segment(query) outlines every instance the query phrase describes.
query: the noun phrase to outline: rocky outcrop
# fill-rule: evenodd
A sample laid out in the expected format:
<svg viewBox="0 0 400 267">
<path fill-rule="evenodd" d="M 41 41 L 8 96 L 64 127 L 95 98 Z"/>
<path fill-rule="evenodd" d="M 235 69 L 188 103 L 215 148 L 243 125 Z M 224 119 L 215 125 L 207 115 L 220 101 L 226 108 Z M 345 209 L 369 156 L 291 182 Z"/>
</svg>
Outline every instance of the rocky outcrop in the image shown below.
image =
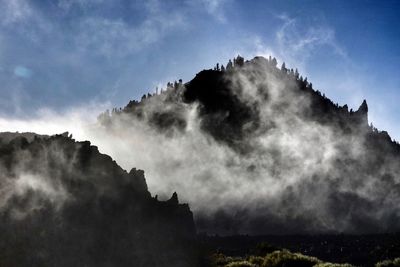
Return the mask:
<svg viewBox="0 0 400 267">
<path fill-rule="evenodd" d="M 7 266 L 198 266 L 195 241 L 195 230 L 192 213 L 187 204 L 179 204 L 176 193 L 174 201 L 163 202 L 151 197 L 147 187 L 143 171 L 134 169 L 128 173 L 117 165 L 109 156 L 99 153 L 98 149 L 89 142 L 77 142 L 66 135 L 43 137 L 37 136 L 29 141 L 22 135 L 11 140 L 2 140 L 0 148 L 0 234 L 0 266 Z"/>
<path fill-rule="evenodd" d="M 356 112 L 354 114 L 357 119 L 356 119 L 359 124 L 365 127 L 369 126 L 368 125 L 368 106 L 366 100 L 363 100 L 362 104 L 360 106 Z"/>
</svg>

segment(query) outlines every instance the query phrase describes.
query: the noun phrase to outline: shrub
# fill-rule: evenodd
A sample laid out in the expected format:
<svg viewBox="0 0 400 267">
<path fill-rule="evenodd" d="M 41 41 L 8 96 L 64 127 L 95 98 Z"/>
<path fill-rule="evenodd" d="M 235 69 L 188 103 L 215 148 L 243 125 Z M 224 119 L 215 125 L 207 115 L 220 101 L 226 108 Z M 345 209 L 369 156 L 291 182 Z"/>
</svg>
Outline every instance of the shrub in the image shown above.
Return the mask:
<svg viewBox="0 0 400 267">
<path fill-rule="evenodd" d="M 376 263 L 375 267 L 400 267 L 400 258 L 397 258 L 393 260 L 387 260 Z"/>
<path fill-rule="evenodd" d="M 250 256 L 248 259 L 249 262 L 257 266 L 261 266 L 262 265 L 264 261 L 264 257 L 258 256 Z"/>
<path fill-rule="evenodd" d="M 299 253 L 292 253 L 286 250 L 282 250 L 284 251 L 276 251 L 267 255 L 264 259 L 263 265 L 261 266 L 266 267 L 312 267 L 317 264 L 322 262 L 315 257 L 311 257 L 303 255 Z"/>
<path fill-rule="evenodd" d="M 315 257 L 308 256 L 298 253 L 293 253 L 287 250 L 278 250 L 263 256 L 265 257 L 251 255 L 245 258 L 235 257 L 230 257 L 225 255 L 221 253 L 216 253 L 210 256 L 210 263 L 212 264 L 206 266 L 219 267 L 355 267 L 350 264 L 340 264 L 323 262 Z M 386 261 L 378 263 L 375 267 L 389 267 L 396 266 L 400 267 L 400 258 L 390 261 Z"/>
<path fill-rule="evenodd" d="M 257 265 L 255 265 L 247 261 L 235 261 L 237 262 L 232 262 L 224 266 L 229 267 L 257 267 Z"/>
<path fill-rule="evenodd" d="M 235 258 L 227 256 L 221 253 L 215 253 L 211 255 L 209 259 L 211 263 L 211 266 L 226 266 L 231 263 L 238 262 L 242 260 L 241 258 Z"/>
<path fill-rule="evenodd" d="M 265 242 L 264 242 L 257 244 L 257 246 L 253 250 L 251 254 L 258 256 L 264 256 L 277 250 L 279 250 L 280 249 L 276 247 L 269 244 Z"/>
<path fill-rule="evenodd" d="M 232 258 L 225 255 L 221 253 L 215 253 L 210 256 L 210 261 L 211 261 L 213 265 L 211 266 L 224 266 L 233 260 L 232 259 Z"/>
</svg>

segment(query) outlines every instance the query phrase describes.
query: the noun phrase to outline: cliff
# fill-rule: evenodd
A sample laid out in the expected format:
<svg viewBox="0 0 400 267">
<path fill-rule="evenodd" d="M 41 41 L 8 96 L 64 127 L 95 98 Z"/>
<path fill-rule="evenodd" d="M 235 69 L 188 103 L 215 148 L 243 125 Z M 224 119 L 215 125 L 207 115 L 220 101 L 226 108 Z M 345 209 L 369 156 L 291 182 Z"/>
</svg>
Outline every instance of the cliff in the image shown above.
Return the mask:
<svg viewBox="0 0 400 267">
<path fill-rule="evenodd" d="M 174 194 L 175 201 L 159 201 L 151 196 L 147 188 L 143 171 L 134 169 L 128 173 L 116 164 L 111 157 L 100 153 L 96 147 L 87 142 L 76 142 L 66 134 L 53 136 L 33 136 L 29 142 L 22 134 L 7 134 L 0 134 L 0 189 L 2 193 L 0 197 L 0 266 L 198 266 L 195 241 L 195 230 L 192 213 L 187 204 L 179 204 Z"/>
</svg>

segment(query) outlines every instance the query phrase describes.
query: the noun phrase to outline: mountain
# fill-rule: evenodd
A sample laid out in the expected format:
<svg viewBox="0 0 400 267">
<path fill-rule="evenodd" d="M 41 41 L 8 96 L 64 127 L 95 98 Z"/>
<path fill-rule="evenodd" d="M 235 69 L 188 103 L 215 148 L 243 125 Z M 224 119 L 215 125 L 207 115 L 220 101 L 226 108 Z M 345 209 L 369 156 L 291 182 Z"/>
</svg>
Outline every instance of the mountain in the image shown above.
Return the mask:
<svg viewBox="0 0 400 267">
<path fill-rule="evenodd" d="M 187 204 L 179 204 L 176 192 L 168 201 L 159 201 L 151 196 L 148 190 L 143 171 L 132 169 L 129 173 L 124 170 L 110 157 L 99 152 L 98 148 L 87 142 L 77 142 L 67 134 L 51 136 L 41 136 L 32 134 L 0 133 L 0 140 L 0 230 L 0 266 L 198 266 L 198 260 L 195 242 L 195 229 L 192 213 Z"/>
<path fill-rule="evenodd" d="M 238 57 L 224 67 L 201 71 L 191 81 L 170 83 L 159 93 L 144 95 L 140 101 L 131 101 L 123 108 L 100 114 L 99 121 L 110 136 L 124 135 L 127 146 L 137 147 L 138 143 L 129 141 L 130 137 L 143 136 L 141 146 L 148 148 L 147 153 L 159 170 L 154 169 L 142 159 L 134 158 L 131 162 L 147 166 L 152 172 L 150 180 L 163 193 L 163 187 L 170 188 L 172 184 L 193 207 L 198 231 L 220 234 L 372 233 L 400 231 L 400 211 L 397 204 L 400 200 L 400 145 L 391 139 L 387 132 L 378 130 L 368 123 L 368 106 L 365 99 L 356 111 L 349 109 L 347 105 L 339 106 L 317 90 L 295 70 L 286 68 L 285 63 L 278 69 L 276 59 L 257 57 L 248 61 Z"/>
<path fill-rule="evenodd" d="M 361 248 L 367 248 L 378 261 L 389 255 L 398 255 L 395 235 L 370 235 L 366 240 L 384 237 L 379 243 L 367 241 L 358 246 L 359 236 L 347 235 L 356 245 L 348 245 L 342 234 L 392 233 L 400 231 L 400 164 L 400 145 L 386 133 L 368 124 L 368 103 L 364 100 L 356 110 L 333 103 L 295 70 L 286 68 L 285 63 L 278 69 L 276 59 L 259 57 L 246 61 L 239 56 L 226 65 L 199 72 L 191 81 L 170 83 L 158 93 L 144 95 L 140 101 L 132 100 L 125 107 L 100 114 L 97 125 L 88 126 L 89 139 L 110 155 L 103 154 L 88 141 L 78 143 L 67 133 L 51 136 L 28 133 L 0 133 L 0 266 L 199 266 L 203 252 L 222 246 L 228 252 L 234 240 L 238 251 L 246 253 L 249 242 L 272 240 L 311 254 L 319 253 L 326 259 L 345 259 L 353 254 L 352 262 L 373 262 L 367 259 L 359 261 Z M 313 249 L 328 237 L 315 234 L 331 234 L 331 245 Z M 218 236 L 200 235 L 200 244 L 196 232 L 214 234 Z M 350 248 L 346 255 L 342 254 L 344 243 Z M 161 198 L 151 196 L 147 186 Z M 178 197 L 191 204 L 179 204 Z M 143 172 L 132 166 L 146 170 L 146 180 Z M 235 234 L 232 238 L 218 237 Z M 121 168 L 113 158 L 127 170 Z"/>
</svg>

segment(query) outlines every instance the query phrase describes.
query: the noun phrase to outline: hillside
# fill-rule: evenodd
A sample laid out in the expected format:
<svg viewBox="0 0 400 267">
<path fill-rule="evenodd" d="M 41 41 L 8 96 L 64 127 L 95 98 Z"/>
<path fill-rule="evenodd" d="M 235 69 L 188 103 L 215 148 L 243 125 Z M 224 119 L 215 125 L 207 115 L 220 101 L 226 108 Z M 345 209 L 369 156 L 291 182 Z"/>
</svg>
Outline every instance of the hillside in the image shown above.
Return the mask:
<svg viewBox="0 0 400 267">
<path fill-rule="evenodd" d="M 41 136 L 29 134 L 0 133 L 0 188 L 1 192 L 0 205 L 0 266 L 7 266 L 198 266 L 198 260 L 195 242 L 195 229 L 192 213 L 187 204 L 179 204 L 176 192 L 169 201 L 159 201 L 151 196 L 147 188 L 143 170 L 132 169 L 129 173 L 119 167 L 111 157 L 100 153 L 97 148 L 88 142 L 77 142 L 66 134 L 53 136 Z"/>
<path fill-rule="evenodd" d="M 148 147 L 148 155 L 159 167 L 160 171 L 152 170 L 150 165 L 141 159 L 133 158 L 132 162 L 151 170 L 154 187 L 158 184 L 169 188 L 172 184 L 193 207 L 198 231 L 223 234 L 354 233 L 375 233 L 399 231 L 400 226 L 398 202 L 400 198 L 399 173 L 400 146 L 384 131 L 380 131 L 368 124 L 368 106 L 365 99 L 356 111 L 349 110 L 348 106 L 335 104 L 295 70 L 286 68 L 284 64 L 278 69 L 276 59 L 258 57 L 246 62 L 242 57 L 237 57 L 225 67 L 216 66 L 213 70 L 203 70 L 187 83 L 178 82 L 170 83 L 160 93 L 144 95 L 140 101 L 130 101 L 126 107 L 101 114 L 98 119 L 111 136 L 127 132 L 131 136 L 144 136 L 141 146 Z M 124 137 L 128 146 L 138 146 L 128 137 Z M 161 149 L 169 147 L 172 154 L 169 158 Z M 155 191 L 164 192 L 161 186 Z M 153 142 L 158 142 L 159 146 L 155 147 Z"/>
</svg>

